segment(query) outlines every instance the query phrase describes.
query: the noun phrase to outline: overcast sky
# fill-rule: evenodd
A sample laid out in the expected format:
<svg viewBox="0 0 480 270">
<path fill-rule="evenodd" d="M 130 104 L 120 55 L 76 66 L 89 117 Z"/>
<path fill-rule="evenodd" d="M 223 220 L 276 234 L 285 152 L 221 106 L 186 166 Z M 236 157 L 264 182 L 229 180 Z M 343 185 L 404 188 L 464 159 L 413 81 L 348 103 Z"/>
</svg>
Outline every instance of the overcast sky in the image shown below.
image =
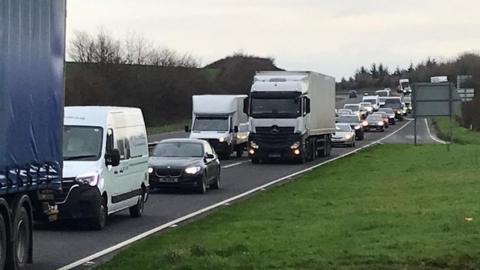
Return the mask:
<svg viewBox="0 0 480 270">
<path fill-rule="evenodd" d="M 398 65 L 403 68 L 431 56 L 440 59 L 450 59 L 465 51 L 480 51 L 480 1 L 476 0 L 393 0 L 334 0 L 330 1 L 316 0 L 134 0 L 68 0 L 67 39 L 71 39 L 73 31 L 78 30 L 94 33 L 101 27 L 119 38 L 123 38 L 129 33 L 138 33 L 158 45 L 171 48 L 183 53 L 190 53 L 206 64 L 237 51 L 263 56 L 274 57 L 278 66 L 290 70 L 311 70 L 335 76 L 339 81 L 342 76 L 350 76 L 359 66 L 381 61 L 392 69 Z"/>
</svg>

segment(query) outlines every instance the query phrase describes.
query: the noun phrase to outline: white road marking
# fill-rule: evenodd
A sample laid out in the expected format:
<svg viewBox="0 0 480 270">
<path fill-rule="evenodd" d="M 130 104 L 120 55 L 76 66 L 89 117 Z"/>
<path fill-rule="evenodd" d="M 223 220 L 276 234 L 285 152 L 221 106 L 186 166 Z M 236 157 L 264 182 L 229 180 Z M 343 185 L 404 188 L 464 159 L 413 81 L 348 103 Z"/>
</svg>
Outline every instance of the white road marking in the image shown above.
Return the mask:
<svg viewBox="0 0 480 270">
<path fill-rule="evenodd" d="M 248 161 L 241 161 L 243 162 L 239 162 L 223 166 L 222 165 L 222 169 L 230 168 L 236 166 L 246 163 Z"/>
<path fill-rule="evenodd" d="M 423 119 L 425 120 L 426 128 L 427 126 L 427 131 L 432 140 L 433 140 L 439 143 L 443 144 L 447 144 L 448 143 L 444 141 L 439 139 L 434 136 L 433 135 L 431 132 L 429 127 L 427 118 Z"/>
<path fill-rule="evenodd" d="M 411 122 L 409 121 L 397 130 L 386 136 L 378 140 L 344 154 L 317 164 L 310 167 L 272 181 L 235 196 L 229 198 L 220 202 L 211 205 L 204 208 L 181 217 L 161 225 L 157 227 L 133 237 L 101 251 L 67 265 L 60 268 L 57 270 L 66 270 L 74 268 L 108 254 L 149 236 L 172 226 L 173 225 L 183 222 L 189 219 L 222 206 L 228 205 L 232 202 L 256 192 L 263 190 L 268 187 L 300 175 L 307 172 L 324 165 L 353 154 L 379 143 L 387 139 L 403 129 Z"/>
</svg>

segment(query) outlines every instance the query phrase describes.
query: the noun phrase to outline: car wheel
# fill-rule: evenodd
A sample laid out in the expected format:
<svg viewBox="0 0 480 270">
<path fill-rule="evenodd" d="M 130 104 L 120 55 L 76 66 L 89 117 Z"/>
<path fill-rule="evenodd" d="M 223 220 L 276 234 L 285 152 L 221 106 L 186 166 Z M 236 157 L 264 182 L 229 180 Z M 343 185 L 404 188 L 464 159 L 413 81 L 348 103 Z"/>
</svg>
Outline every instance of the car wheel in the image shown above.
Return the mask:
<svg viewBox="0 0 480 270">
<path fill-rule="evenodd" d="M 214 183 L 210 185 L 212 189 L 216 189 L 216 190 L 220 189 L 220 172 L 215 179 Z"/>
<path fill-rule="evenodd" d="M 106 224 L 108 213 L 105 199 L 102 196 L 101 202 L 99 203 L 96 215 L 96 217 L 92 219 L 91 224 L 93 229 L 98 230 L 102 230 L 106 225 Z"/>
<path fill-rule="evenodd" d="M 206 193 L 207 189 L 207 185 L 206 181 L 207 182 L 205 174 L 203 174 L 202 178 L 198 184 L 197 188 L 196 189 L 197 193 L 202 194 Z"/>
<path fill-rule="evenodd" d="M 141 217 L 143 213 L 144 208 L 144 204 L 145 198 L 144 192 L 142 192 L 142 194 L 139 198 L 136 205 L 129 208 L 129 210 L 130 216 L 134 218 Z"/>
</svg>

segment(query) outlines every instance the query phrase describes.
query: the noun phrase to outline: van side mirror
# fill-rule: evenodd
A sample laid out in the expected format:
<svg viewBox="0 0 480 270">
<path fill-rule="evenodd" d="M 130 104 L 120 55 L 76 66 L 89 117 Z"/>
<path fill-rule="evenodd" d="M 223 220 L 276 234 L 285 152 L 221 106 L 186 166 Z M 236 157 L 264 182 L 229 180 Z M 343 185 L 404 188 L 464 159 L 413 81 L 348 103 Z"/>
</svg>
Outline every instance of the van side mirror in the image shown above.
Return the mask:
<svg viewBox="0 0 480 270">
<path fill-rule="evenodd" d="M 190 127 L 187 125 L 184 127 L 186 133 L 190 133 L 191 131 Z"/>
<path fill-rule="evenodd" d="M 238 133 L 239 131 L 239 127 L 237 126 L 235 126 L 233 130 L 234 130 L 234 133 Z"/>
<path fill-rule="evenodd" d="M 247 115 L 249 115 L 249 98 L 245 98 L 244 100 L 243 107 L 243 112 Z"/>
<path fill-rule="evenodd" d="M 306 105 L 306 109 L 305 113 L 308 114 L 311 112 L 310 104 L 310 100 L 307 96 L 305 99 Z"/>
<path fill-rule="evenodd" d="M 114 149 L 105 155 L 105 162 L 107 166 L 112 166 L 114 167 L 119 165 L 120 163 L 120 153 L 119 149 Z"/>
</svg>

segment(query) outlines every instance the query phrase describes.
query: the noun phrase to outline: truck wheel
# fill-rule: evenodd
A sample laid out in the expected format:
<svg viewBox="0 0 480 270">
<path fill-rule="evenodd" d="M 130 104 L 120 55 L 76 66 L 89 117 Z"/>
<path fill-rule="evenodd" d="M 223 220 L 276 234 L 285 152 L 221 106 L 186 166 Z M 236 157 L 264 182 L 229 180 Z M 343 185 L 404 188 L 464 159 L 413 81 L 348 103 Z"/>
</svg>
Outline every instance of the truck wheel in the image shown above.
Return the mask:
<svg viewBox="0 0 480 270">
<path fill-rule="evenodd" d="M 0 269 L 5 269 L 5 265 L 7 253 L 7 233 L 6 231 L 7 229 L 5 220 L 2 214 L 0 214 Z"/>
<path fill-rule="evenodd" d="M 15 211 L 14 221 L 12 226 L 13 232 L 12 262 L 11 261 L 12 265 L 6 269 L 25 269 L 26 265 L 28 261 L 30 245 L 31 245 L 30 233 L 32 228 L 31 229 L 31 225 L 29 215 L 25 207 L 21 206 Z"/>
<path fill-rule="evenodd" d="M 144 204 L 145 196 L 143 191 L 142 194 L 139 198 L 136 205 L 129 208 L 129 212 L 131 217 L 136 218 L 141 217 L 143 213 L 144 209 Z"/>
<path fill-rule="evenodd" d="M 108 214 L 106 202 L 104 198 L 102 197 L 101 201 L 99 204 L 97 211 L 96 216 L 91 222 L 92 228 L 96 230 L 102 230 L 106 225 L 107 218 Z"/>
</svg>

